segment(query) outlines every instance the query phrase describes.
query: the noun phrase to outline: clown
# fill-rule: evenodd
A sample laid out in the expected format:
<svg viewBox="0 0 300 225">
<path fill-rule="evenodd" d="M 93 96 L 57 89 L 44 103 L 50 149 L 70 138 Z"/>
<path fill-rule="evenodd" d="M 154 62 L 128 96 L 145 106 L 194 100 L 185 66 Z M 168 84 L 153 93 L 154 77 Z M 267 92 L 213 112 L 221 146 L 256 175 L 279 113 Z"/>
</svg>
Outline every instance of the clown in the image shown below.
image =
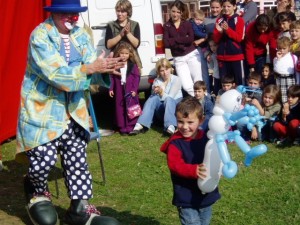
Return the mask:
<svg viewBox="0 0 300 225">
<path fill-rule="evenodd" d="M 221 95 L 219 103 L 216 104 L 213 110 L 214 115 L 211 118 L 208 125 L 209 129 L 207 136 L 210 139 L 206 145 L 205 152 L 204 163 L 207 168 L 207 177 L 204 179 L 198 179 L 198 185 L 202 192 L 207 193 L 213 191 L 218 185 L 221 174 L 222 174 L 227 178 L 232 178 L 236 175 L 238 168 L 236 162 L 232 161 L 226 145 L 226 141 L 235 141 L 235 142 L 245 155 L 244 165 L 250 166 L 254 158 L 263 154 L 267 151 L 267 147 L 263 144 L 251 148 L 240 135 L 240 131 L 230 131 L 230 127 L 236 124 L 238 121 L 247 124 L 247 127 L 250 131 L 254 125 L 260 123 L 261 117 L 257 109 L 253 106 L 247 105 L 242 109 L 242 95 L 246 90 L 246 88 L 240 85 L 237 90 L 233 89 L 228 91 Z"/>
<path fill-rule="evenodd" d="M 24 178 L 24 189 L 28 214 L 33 224 L 46 225 L 53 225 L 59 223 L 58 215 L 52 202 L 48 187 L 48 177 L 58 158 L 56 155 L 60 154 L 64 179 L 70 201 L 70 205 L 65 215 L 64 223 L 71 225 L 120 225 L 118 221 L 112 217 L 101 216 L 95 206 L 89 204 L 89 200 L 93 197 L 92 186 L 92 177 L 88 169 L 86 149 L 90 137 L 89 124 L 87 90 L 92 75 L 100 77 L 102 73 L 113 73 L 121 75 L 116 71 L 124 65 L 119 58 L 106 57 L 102 53 L 97 59 L 97 53 L 90 40 L 89 34 L 82 28 L 76 25 L 80 12 L 86 11 L 88 7 L 82 7 L 79 0 L 52 0 L 50 6 L 45 7 L 45 10 L 51 13 L 50 17 L 35 28 L 30 37 L 27 66 L 21 90 L 21 101 L 19 113 L 17 134 L 16 138 L 17 144 L 17 151 L 16 160 L 20 161 L 24 156 L 30 166 Z"/>
</svg>

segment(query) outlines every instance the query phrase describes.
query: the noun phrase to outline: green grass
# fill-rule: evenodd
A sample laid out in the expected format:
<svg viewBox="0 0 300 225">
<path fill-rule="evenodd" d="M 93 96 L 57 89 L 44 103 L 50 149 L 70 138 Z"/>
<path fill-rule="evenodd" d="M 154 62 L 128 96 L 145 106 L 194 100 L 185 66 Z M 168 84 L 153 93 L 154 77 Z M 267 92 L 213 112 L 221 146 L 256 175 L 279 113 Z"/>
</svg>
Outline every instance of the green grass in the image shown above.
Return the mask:
<svg viewBox="0 0 300 225">
<path fill-rule="evenodd" d="M 107 181 L 105 187 L 102 183 L 101 173 L 98 159 L 96 142 L 90 143 L 88 150 L 88 159 L 93 178 L 94 197 L 91 201 L 103 214 L 115 217 L 127 225 L 174 225 L 179 224 L 175 207 L 171 205 L 172 191 L 169 173 L 166 163 L 165 155 L 158 150 L 166 138 L 161 136 L 161 128 L 155 127 L 146 133 L 134 137 L 115 135 L 101 138 L 101 147 L 103 152 Z M 222 179 L 220 183 L 220 190 L 222 197 L 213 207 L 214 212 L 211 224 L 219 225 L 223 224 L 252 225 L 283 225 L 300 224 L 300 191 L 299 186 L 300 182 L 299 175 L 300 166 L 299 147 L 280 149 L 273 145 L 269 145 L 267 154 L 255 160 L 252 166 L 245 168 L 242 163 L 243 155 L 233 143 L 229 145 L 232 158 L 239 164 L 239 173 L 232 179 Z M 22 177 L 26 172 L 26 166 L 14 163 L 15 140 L 2 145 L 4 170 L 0 174 L 0 218 L 1 224 L 31 224 L 24 208 Z M 57 163 L 57 168 L 51 174 L 49 185 L 53 196 L 53 201 L 57 208 L 60 217 L 62 219 L 69 202 L 61 175 L 59 163 Z M 57 178 L 60 194 L 58 198 L 55 186 L 55 177 Z"/>
<path fill-rule="evenodd" d="M 161 135 L 163 129 L 154 126 L 147 133 L 132 137 L 116 134 L 101 139 L 101 148 L 103 152 L 107 182 L 105 187 L 102 182 L 96 143 L 95 141 L 90 143 L 88 149 L 88 157 L 89 167 L 93 177 L 93 183 L 94 197 L 91 201 L 103 214 L 115 217 L 125 225 L 179 225 L 176 208 L 171 204 L 172 194 L 172 189 L 169 172 L 164 154 L 159 151 L 161 144 L 167 139 Z M 281 149 L 271 144 L 268 145 L 268 153 L 256 159 L 250 167 L 245 167 L 242 163 L 244 156 L 235 144 L 228 144 L 232 159 L 238 163 L 239 167 L 238 174 L 232 179 L 221 179 L 219 187 L 222 197 L 213 207 L 213 214 L 212 225 L 300 225 L 300 220 L 300 147 L 292 147 Z M 23 176 L 26 172 L 27 166 L 18 164 L 14 160 L 15 140 L 2 145 L 2 151 L 4 170 L 0 172 L 0 225 L 12 225 L 31 224 L 24 208 L 23 187 Z M 49 188 L 52 193 L 55 206 L 61 219 L 69 205 L 69 201 L 61 174 L 60 163 L 57 163 L 55 170 L 51 172 L 49 180 Z M 101 128 L 110 128 L 112 111 L 107 110 L 106 103 L 101 101 L 97 106 L 103 109 L 99 123 Z M 59 197 L 55 185 L 55 179 L 57 179 L 59 190 Z M 99 108 L 95 110 L 99 112 Z"/>
</svg>

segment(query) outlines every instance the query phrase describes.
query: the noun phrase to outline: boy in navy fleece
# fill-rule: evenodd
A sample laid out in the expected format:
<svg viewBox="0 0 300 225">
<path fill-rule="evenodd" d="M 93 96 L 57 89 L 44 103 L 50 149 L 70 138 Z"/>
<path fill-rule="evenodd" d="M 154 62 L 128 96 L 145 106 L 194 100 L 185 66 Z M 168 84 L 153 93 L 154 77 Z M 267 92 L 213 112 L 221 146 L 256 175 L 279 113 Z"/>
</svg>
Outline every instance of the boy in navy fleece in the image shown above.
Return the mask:
<svg viewBox="0 0 300 225">
<path fill-rule="evenodd" d="M 212 206 L 220 197 L 217 187 L 212 193 L 203 194 L 198 187 L 197 182 L 197 178 L 204 179 L 206 176 L 206 168 L 203 162 L 205 150 L 205 146 L 208 140 L 203 130 L 199 130 L 198 128 L 203 119 L 203 109 L 198 100 L 192 97 L 187 97 L 177 104 L 176 109 L 177 125 L 178 131 L 161 146 L 161 151 L 167 154 L 167 161 L 171 174 L 171 178 L 173 185 L 173 199 L 172 204 L 176 206 L 178 210 L 180 220 L 182 225 L 188 224 L 188 221 L 193 221 L 193 224 L 209 225 L 212 215 Z"/>
<path fill-rule="evenodd" d="M 209 119 L 213 116 L 213 109 L 214 105 L 211 99 L 212 99 L 210 95 L 207 95 L 207 86 L 204 81 L 196 81 L 194 84 L 194 96 L 199 102 L 203 108 L 204 120 L 199 129 L 201 129 L 205 131 L 208 131 L 208 123 Z"/>
</svg>

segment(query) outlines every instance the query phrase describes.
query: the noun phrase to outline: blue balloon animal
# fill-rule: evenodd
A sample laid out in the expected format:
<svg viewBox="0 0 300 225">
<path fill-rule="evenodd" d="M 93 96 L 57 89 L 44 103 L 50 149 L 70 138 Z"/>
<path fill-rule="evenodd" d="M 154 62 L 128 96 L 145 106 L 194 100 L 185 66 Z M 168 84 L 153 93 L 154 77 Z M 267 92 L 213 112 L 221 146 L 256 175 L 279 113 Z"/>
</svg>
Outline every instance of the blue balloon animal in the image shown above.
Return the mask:
<svg viewBox="0 0 300 225">
<path fill-rule="evenodd" d="M 238 170 L 237 164 L 231 158 L 227 146 L 226 141 L 230 142 L 234 141 L 245 155 L 244 162 L 245 166 L 250 166 L 254 158 L 255 158 L 267 152 L 267 148 L 266 145 L 262 144 L 252 147 L 248 145 L 246 141 L 240 136 L 240 132 L 236 130 L 233 131 L 229 129 L 238 122 L 240 123 L 247 124 L 247 127 L 250 131 L 254 125 L 261 127 L 262 125 L 263 117 L 259 115 L 259 111 L 256 107 L 248 105 L 242 106 L 242 94 L 251 90 L 244 86 L 240 86 L 236 89 L 230 90 L 221 95 L 219 102 L 215 106 L 213 110 L 214 115 L 210 119 L 208 124 L 209 128 L 207 135 L 210 140 L 207 142 L 205 149 L 205 154 L 203 163 L 207 166 L 207 177 L 204 179 L 198 179 L 198 186 L 203 193 L 208 193 L 214 190 L 218 184 L 222 174 L 227 178 L 233 178 L 236 174 Z"/>
</svg>

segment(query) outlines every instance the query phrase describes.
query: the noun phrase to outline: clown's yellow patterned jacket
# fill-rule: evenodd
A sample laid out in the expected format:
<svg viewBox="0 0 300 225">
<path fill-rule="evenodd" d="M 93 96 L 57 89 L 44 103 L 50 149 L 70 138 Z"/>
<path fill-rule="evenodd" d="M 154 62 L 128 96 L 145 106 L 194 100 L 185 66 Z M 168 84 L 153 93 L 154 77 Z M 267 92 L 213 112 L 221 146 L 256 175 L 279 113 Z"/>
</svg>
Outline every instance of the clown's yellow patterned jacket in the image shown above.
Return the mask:
<svg viewBox="0 0 300 225">
<path fill-rule="evenodd" d="M 17 131 L 17 153 L 23 152 L 48 142 L 60 136 L 66 128 L 67 121 L 71 117 L 78 123 L 88 131 L 89 129 L 89 119 L 87 107 L 87 94 L 86 90 L 89 84 L 89 80 L 90 76 L 87 76 L 85 65 L 93 62 L 97 58 L 96 51 L 92 45 L 89 36 L 83 28 L 76 27 L 71 31 L 70 40 L 77 58 L 72 60 L 77 61 L 77 65 L 69 66 L 73 63 L 67 63 L 61 52 L 62 43 L 61 38 L 55 26 L 51 17 L 35 28 L 30 37 L 26 72 L 24 78 L 22 85 L 18 124 Z M 17 161 L 20 154 L 16 154 Z M 101 76 L 99 73 L 92 76 Z"/>
</svg>

